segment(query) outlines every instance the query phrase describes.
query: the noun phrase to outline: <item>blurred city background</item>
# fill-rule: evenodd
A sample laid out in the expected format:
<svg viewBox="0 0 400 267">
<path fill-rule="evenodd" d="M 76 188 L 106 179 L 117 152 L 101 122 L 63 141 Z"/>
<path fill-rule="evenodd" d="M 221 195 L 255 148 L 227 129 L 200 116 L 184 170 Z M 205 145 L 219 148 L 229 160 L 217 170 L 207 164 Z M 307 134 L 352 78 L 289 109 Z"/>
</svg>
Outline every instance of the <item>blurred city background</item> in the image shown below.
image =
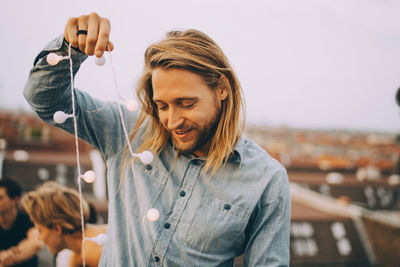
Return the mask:
<svg viewBox="0 0 400 267">
<path fill-rule="evenodd" d="M 320 130 L 283 127 L 270 127 L 248 126 L 245 134 L 254 139 L 268 152 L 286 166 L 291 184 L 292 204 L 291 249 L 291 266 L 396 266 L 400 259 L 397 252 L 400 240 L 400 160 L 400 134 L 343 130 Z M 33 190 L 38 185 L 46 181 L 53 180 L 65 185 L 77 188 L 77 172 L 74 137 L 61 130 L 42 122 L 29 112 L 4 111 L 0 112 L 0 175 L 13 177 L 22 183 L 24 191 Z M 82 173 L 87 170 L 94 170 L 97 174 L 97 178 L 93 184 L 83 183 L 83 190 L 87 199 L 94 204 L 98 213 L 98 223 L 107 223 L 107 200 L 105 176 L 106 169 L 100 154 L 85 142 L 79 142 Z M 237 266 L 242 266 L 240 257 L 237 261 Z"/>
<path fill-rule="evenodd" d="M 0 30 L 2 61 L 0 65 L 0 176 L 12 176 L 22 183 L 24 191 L 29 191 L 45 181 L 52 180 L 76 188 L 77 180 L 75 145 L 73 137 L 40 121 L 30 111 L 21 93 L 35 56 L 49 41 L 61 34 L 68 18 L 95 11 L 109 18 L 112 24 L 111 38 L 116 48 L 112 55 L 115 70 L 122 96 L 132 98 L 135 81 L 141 70 L 144 49 L 153 41 L 159 39 L 168 29 L 195 28 L 204 31 L 217 41 L 229 58 L 241 81 L 247 104 L 247 122 L 246 135 L 254 140 L 287 168 L 291 184 L 292 204 L 291 248 L 291 266 L 398 266 L 400 241 L 400 127 L 399 108 L 395 102 L 395 93 L 400 84 L 400 20 L 400 2 L 396 0 L 299 0 L 261 1 L 257 0 L 187 1 L 181 0 L 127 1 L 115 2 L 98 0 L 79 1 L 73 0 L 62 6 L 50 0 L 31 1 L 6 1 L 0 12 Z M 97 175 L 95 183 L 83 185 L 84 194 L 95 206 L 99 216 L 98 223 L 107 223 L 106 169 L 100 154 L 87 144 L 80 142 L 82 172 L 93 168 Z M 82 67 L 75 81 L 76 86 L 103 100 L 118 100 L 110 65 L 110 58 L 106 55 L 107 64 L 100 68 L 89 59 Z M 46 250 L 41 254 L 42 266 L 51 266 L 52 256 Z M 242 266 L 242 258 L 238 258 L 235 265 Z"/>
</svg>

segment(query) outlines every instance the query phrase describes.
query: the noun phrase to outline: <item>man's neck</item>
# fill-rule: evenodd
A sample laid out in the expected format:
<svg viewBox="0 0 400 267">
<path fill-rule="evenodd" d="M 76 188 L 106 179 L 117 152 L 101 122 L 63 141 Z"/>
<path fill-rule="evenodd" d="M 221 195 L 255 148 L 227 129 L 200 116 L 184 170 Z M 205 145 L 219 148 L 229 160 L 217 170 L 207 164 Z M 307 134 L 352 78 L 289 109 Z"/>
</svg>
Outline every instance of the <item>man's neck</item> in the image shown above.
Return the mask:
<svg viewBox="0 0 400 267">
<path fill-rule="evenodd" d="M 3 213 L 0 218 L 0 227 L 5 230 L 9 230 L 11 228 L 15 221 L 18 213 L 16 208 L 12 208 L 9 212 Z"/>
</svg>

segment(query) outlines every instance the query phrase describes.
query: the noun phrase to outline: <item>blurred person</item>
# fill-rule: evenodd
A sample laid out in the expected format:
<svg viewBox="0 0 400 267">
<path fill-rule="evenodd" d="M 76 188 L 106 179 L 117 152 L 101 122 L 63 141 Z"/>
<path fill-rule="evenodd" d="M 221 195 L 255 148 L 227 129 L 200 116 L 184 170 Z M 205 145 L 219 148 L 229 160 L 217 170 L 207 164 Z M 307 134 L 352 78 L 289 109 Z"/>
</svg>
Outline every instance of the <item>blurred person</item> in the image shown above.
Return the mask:
<svg viewBox="0 0 400 267">
<path fill-rule="evenodd" d="M 238 79 L 223 51 L 210 37 L 198 30 L 170 31 L 163 39 L 149 46 L 145 53 L 144 69 L 136 87 L 140 110 L 132 112 L 122 105 L 122 118 L 131 132 L 129 141 L 125 139 L 118 104 L 106 104 L 73 87 L 79 136 L 100 150 L 107 164 L 107 174 L 109 203 L 108 229 L 110 242 L 103 249 L 100 266 L 233 266 L 235 257 L 244 254 L 244 266 L 288 266 L 290 254 L 290 197 L 288 177 L 285 168 L 253 141 L 242 135 L 244 124 L 244 100 Z M 94 13 L 69 19 L 65 27 L 64 34 L 47 45 L 36 58 L 23 93 L 35 112 L 46 122 L 74 133 L 73 119 L 57 125 L 52 116 L 58 111 L 72 114 L 70 69 L 74 76 L 88 55 L 102 56 L 105 50 L 113 50 L 114 46 L 109 39 L 111 27 L 110 21 Z M 52 51 L 60 56 L 68 56 L 69 44 L 73 47 L 71 51 L 72 68 L 66 59 L 53 66 L 48 63 L 46 58 Z M 151 163 L 144 163 L 132 157 L 128 149 L 128 141 L 134 152 L 152 151 L 154 158 Z M 147 212 L 156 209 L 159 213 L 158 220 L 143 222 Z"/>
<path fill-rule="evenodd" d="M 56 267 L 69 267 L 70 260 L 72 255 L 72 251 L 69 249 L 65 248 L 58 252 L 55 256 L 55 263 Z M 89 217 L 87 221 L 87 223 L 96 224 L 98 219 L 97 216 L 97 211 L 95 206 L 92 201 L 88 201 L 89 209 Z"/>
<path fill-rule="evenodd" d="M 36 190 L 27 193 L 22 199 L 22 203 L 39 233 L 39 237 L 45 244 L 51 253 L 56 254 L 65 249 L 72 251 L 69 256 L 69 267 L 82 266 L 82 254 L 84 252 L 86 266 L 91 267 L 98 266 L 103 247 L 92 241 L 85 241 L 85 251 L 82 252 L 82 231 L 79 194 L 77 191 L 58 184 L 54 182 L 46 182 Z M 105 233 L 107 229 L 106 225 L 98 225 L 86 224 L 89 217 L 89 206 L 83 197 L 83 211 L 85 222 L 85 237 L 95 237 L 100 234 Z"/>
<path fill-rule="evenodd" d="M 69 267 L 70 259 L 71 259 L 72 251 L 69 249 L 62 249 L 62 250 L 58 252 L 55 256 L 55 267 Z M 93 202 L 88 201 L 89 209 L 89 219 L 88 217 L 87 223 L 92 224 L 96 224 L 98 221 L 97 211 Z"/>
<path fill-rule="evenodd" d="M 29 267 L 34 267 L 38 266 L 38 258 L 37 254 L 42 247 L 42 244 L 38 238 L 38 233 L 30 220 L 28 215 L 19 209 L 19 203 L 22 190 L 21 186 L 15 181 L 9 178 L 5 177 L 0 179 L 0 266 Z"/>
</svg>

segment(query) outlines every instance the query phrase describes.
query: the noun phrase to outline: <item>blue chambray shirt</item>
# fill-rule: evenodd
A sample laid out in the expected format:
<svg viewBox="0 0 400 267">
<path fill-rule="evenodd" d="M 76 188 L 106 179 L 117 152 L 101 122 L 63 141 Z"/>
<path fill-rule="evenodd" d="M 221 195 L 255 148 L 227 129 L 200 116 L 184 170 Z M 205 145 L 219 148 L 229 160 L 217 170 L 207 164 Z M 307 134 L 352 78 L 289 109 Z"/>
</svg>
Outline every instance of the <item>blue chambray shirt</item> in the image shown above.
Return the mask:
<svg viewBox="0 0 400 267">
<path fill-rule="evenodd" d="M 243 136 L 236 146 L 225 168 L 218 170 L 213 176 L 202 170 L 205 160 L 189 155 L 181 155 L 176 159 L 177 153 L 169 142 L 151 164 L 145 165 L 138 160 L 126 159 L 126 169 L 122 169 L 123 156 L 127 144 L 124 136 L 116 103 L 104 103 L 93 98 L 84 92 L 75 89 L 78 135 L 101 151 L 107 165 L 107 173 L 109 204 L 108 241 L 102 251 L 100 266 L 233 266 L 235 257 L 245 253 L 245 266 L 289 266 L 290 201 L 289 184 L 286 170 L 275 160 L 251 140 Z M 56 125 L 51 116 L 59 110 L 72 114 L 69 66 L 69 60 L 62 60 L 55 66 L 48 65 L 45 56 L 51 51 L 55 51 L 60 55 L 67 55 L 68 46 L 61 36 L 50 43 L 36 58 L 24 91 L 24 95 L 34 110 L 42 119 L 50 124 Z M 72 54 L 74 75 L 87 56 L 73 49 Z M 150 208 L 156 208 L 161 215 L 155 223 L 142 219 Z M 130 112 L 123 108 L 124 119 L 130 130 L 136 121 L 137 113 Z M 57 126 L 73 133 L 73 122 L 71 118 L 64 123 Z M 133 149 L 137 149 L 141 143 L 143 127 L 132 143 Z"/>
</svg>

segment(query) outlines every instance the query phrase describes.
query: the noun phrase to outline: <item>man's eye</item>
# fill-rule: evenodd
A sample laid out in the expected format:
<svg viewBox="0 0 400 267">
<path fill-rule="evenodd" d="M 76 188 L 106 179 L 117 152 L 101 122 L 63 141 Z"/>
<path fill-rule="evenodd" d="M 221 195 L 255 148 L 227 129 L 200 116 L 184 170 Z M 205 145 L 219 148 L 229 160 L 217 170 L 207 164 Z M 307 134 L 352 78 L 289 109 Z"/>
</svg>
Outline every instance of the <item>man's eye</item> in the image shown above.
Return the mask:
<svg viewBox="0 0 400 267">
<path fill-rule="evenodd" d="M 162 105 L 158 106 L 157 105 L 158 110 L 165 110 L 169 107 Z"/>
<path fill-rule="evenodd" d="M 192 108 L 194 105 L 194 103 L 189 103 L 191 104 L 182 104 L 182 107 L 188 109 Z"/>
</svg>

